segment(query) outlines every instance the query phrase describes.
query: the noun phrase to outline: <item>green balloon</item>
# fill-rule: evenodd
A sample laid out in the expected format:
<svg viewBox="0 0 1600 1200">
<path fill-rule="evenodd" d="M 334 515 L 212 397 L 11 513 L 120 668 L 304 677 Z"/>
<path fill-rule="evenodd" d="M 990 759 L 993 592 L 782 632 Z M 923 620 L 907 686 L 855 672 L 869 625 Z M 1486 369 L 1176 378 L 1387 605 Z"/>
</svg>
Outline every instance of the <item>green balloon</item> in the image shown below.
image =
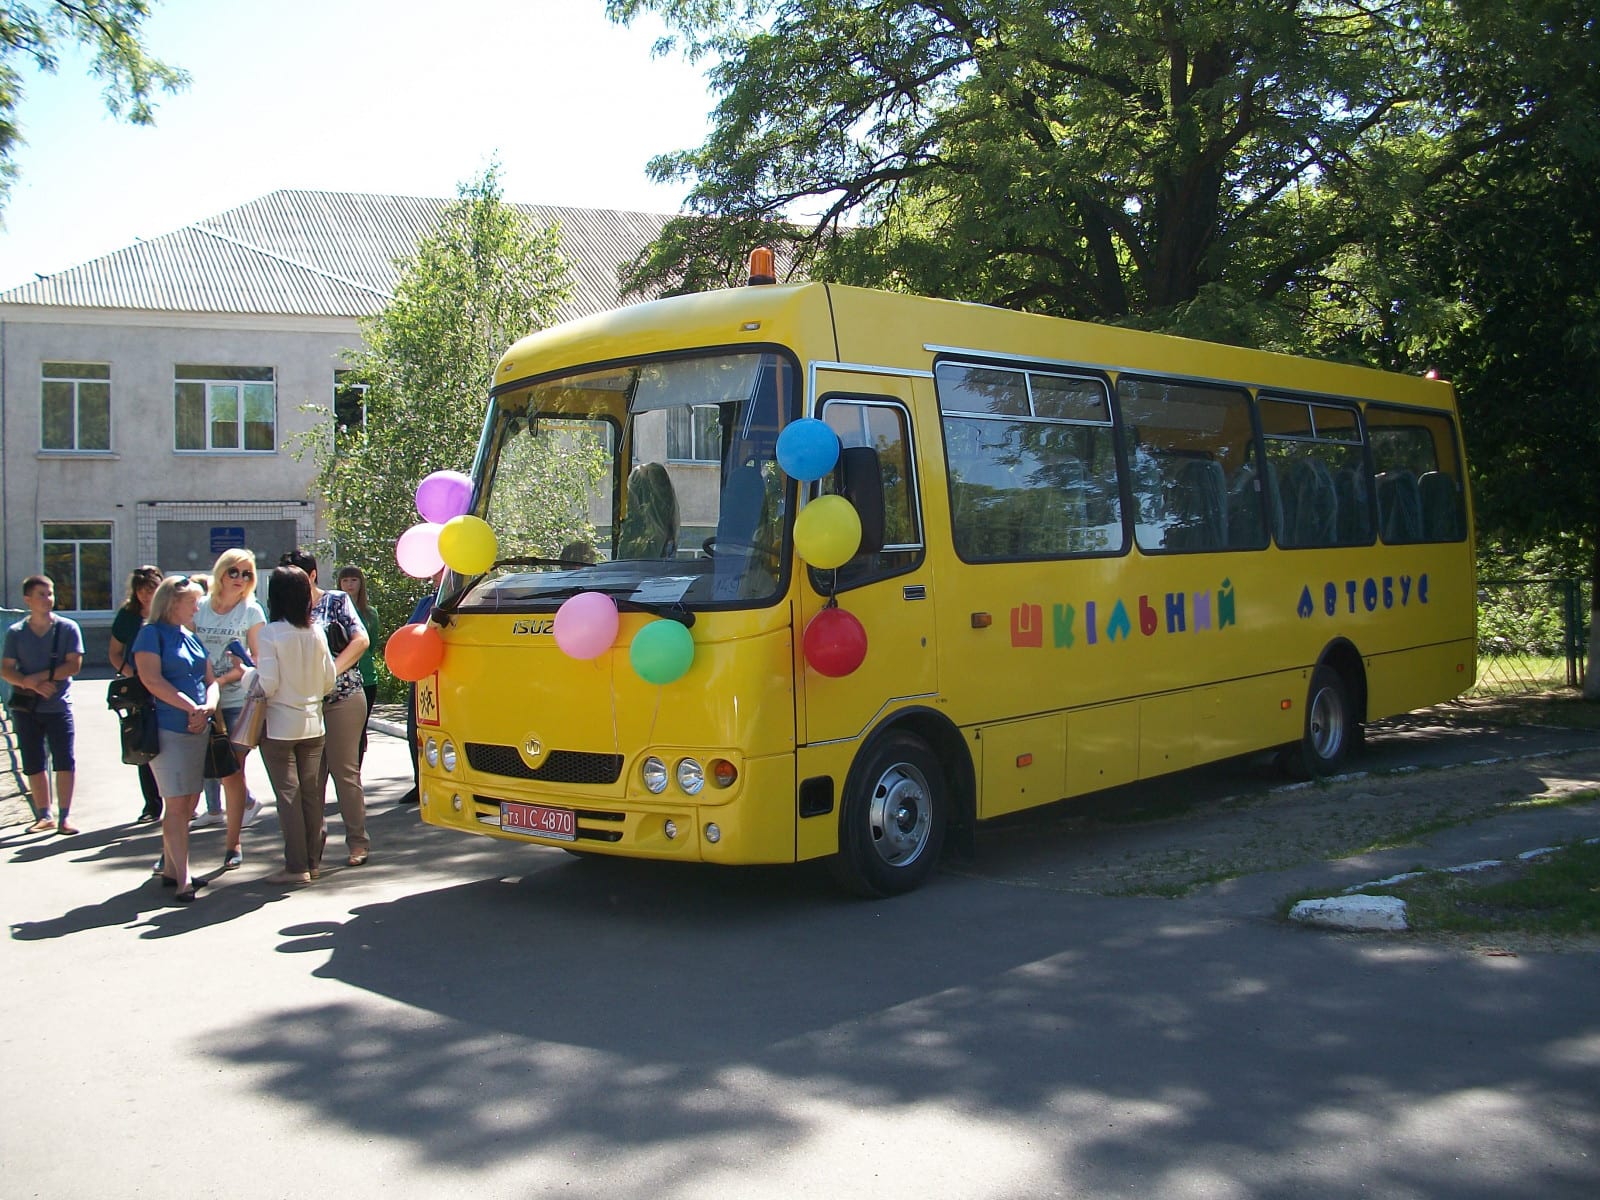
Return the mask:
<svg viewBox="0 0 1600 1200">
<path fill-rule="evenodd" d="M 630 661 L 637 674 L 648 683 L 663 685 L 674 682 L 688 670 L 694 658 L 694 642 L 688 629 L 677 621 L 662 619 L 646 624 L 632 640 L 629 652 Z"/>
</svg>

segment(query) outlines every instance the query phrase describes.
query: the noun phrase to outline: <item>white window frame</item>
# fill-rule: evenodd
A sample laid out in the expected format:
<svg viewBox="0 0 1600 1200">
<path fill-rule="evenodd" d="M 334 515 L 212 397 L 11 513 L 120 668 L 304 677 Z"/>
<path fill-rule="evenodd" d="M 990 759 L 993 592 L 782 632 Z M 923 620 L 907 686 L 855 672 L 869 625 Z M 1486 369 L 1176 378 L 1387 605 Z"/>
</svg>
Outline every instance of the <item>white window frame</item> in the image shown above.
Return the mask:
<svg viewBox="0 0 1600 1200">
<path fill-rule="evenodd" d="M 40 452 L 47 454 L 63 454 L 110 453 L 112 445 L 111 416 L 111 364 L 73 360 L 46 360 L 41 363 L 40 415 Z M 47 446 L 43 443 L 48 422 L 46 415 L 46 389 L 48 384 L 67 384 L 72 386 L 71 414 L 72 420 L 72 444 L 68 446 Z M 105 413 L 106 440 L 104 446 L 83 446 L 81 436 L 83 403 L 82 388 L 83 384 L 104 385 L 106 390 Z M 105 377 L 99 377 L 65 373 L 64 368 L 87 368 L 104 368 Z"/>
<path fill-rule="evenodd" d="M 718 405 L 694 405 L 668 409 L 666 427 L 667 461 L 678 463 L 719 463 L 721 457 L 719 411 Z M 701 409 L 712 413 L 712 425 L 708 428 L 718 430 L 717 445 L 709 448 L 701 444 L 703 437 L 708 437 L 707 428 L 694 418 Z M 688 455 L 680 453 L 684 448 L 680 423 L 685 417 L 679 414 L 685 414 L 689 423 Z"/>
<path fill-rule="evenodd" d="M 278 446 L 277 393 L 276 368 L 227 364 L 180 364 L 174 368 L 174 451 L 181 454 L 220 453 L 257 454 L 275 454 Z M 247 421 L 245 414 L 245 388 L 262 386 L 271 387 L 271 415 L 272 445 L 268 447 L 246 447 L 245 442 Z M 201 446 L 178 445 L 180 389 L 186 385 L 202 387 L 202 418 L 205 444 Z M 230 390 L 237 392 L 237 441 L 233 444 L 218 444 L 213 441 L 212 403 L 216 390 Z M 217 373 L 212 375 L 179 373 L 185 368 L 192 372 L 209 369 Z M 270 378 L 246 378 L 245 372 L 267 374 Z M 224 371 L 238 373 L 231 378 Z"/>
<path fill-rule="evenodd" d="M 55 585 L 59 597 L 71 594 L 77 602 L 74 607 L 63 607 L 60 611 L 68 615 L 109 613 L 115 610 L 118 599 L 114 569 L 114 541 L 115 527 L 113 521 L 87 520 L 51 520 L 39 522 L 40 561 L 45 564 L 43 573 L 49 575 Z M 85 609 L 81 605 L 83 590 L 83 547 L 92 545 L 105 547 L 106 587 L 109 602 L 106 608 Z M 51 527 L 104 526 L 105 537 L 50 537 L 48 533 Z M 72 546 L 71 579 L 66 579 L 60 565 L 51 561 L 48 549 L 52 546 Z"/>
</svg>

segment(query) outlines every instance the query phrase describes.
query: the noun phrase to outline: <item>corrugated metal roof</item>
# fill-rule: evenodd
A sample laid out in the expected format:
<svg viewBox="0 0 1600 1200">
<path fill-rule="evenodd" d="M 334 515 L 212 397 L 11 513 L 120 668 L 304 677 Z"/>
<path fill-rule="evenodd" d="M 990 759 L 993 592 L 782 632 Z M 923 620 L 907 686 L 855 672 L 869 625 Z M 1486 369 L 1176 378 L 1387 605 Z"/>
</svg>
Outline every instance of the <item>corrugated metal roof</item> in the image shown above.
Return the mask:
<svg viewBox="0 0 1600 1200">
<path fill-rule="evenodd" d="M 376 313 L 388 298 L 398 275 L 394 260 L 413 254 L 421 236 L 435 228 L 452 199 L 281 189 L 252 202 L 67 270 L 0 292 L 0 304 L 137 309 L 182 312 L 362 317 Z M 604 310 L 622 304 L 616 270 L 658 235 L 669 215 L 517 204 L 539 228 L 560 225 L 561 250 L 568 264 L 572 295 L 560 316 L 569 317 Z"/>
</svg>

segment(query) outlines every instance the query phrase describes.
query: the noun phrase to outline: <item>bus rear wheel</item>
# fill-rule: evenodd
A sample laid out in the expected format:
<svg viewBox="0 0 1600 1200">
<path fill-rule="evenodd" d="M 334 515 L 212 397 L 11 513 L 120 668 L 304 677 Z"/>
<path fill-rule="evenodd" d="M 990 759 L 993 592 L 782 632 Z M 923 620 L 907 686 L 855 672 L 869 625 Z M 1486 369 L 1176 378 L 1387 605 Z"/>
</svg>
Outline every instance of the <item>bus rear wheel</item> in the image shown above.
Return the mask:
<svg viewBox="0 0 1600 1200">
<path fill-rule="evenodd" d="M 841 808 L 840 847 L 830 864 L 835 878 L 845 889 L 864 897 L 880 897 L 901 894 L 921 886 L 936 868 L 948 821 L 949 795 L 940 761 L 923 740 L 907 733 L 893 733 L 875 743 L 852 771 Z"/>
<path fill-rule="evenodd" d="M 1341 766 L 1361 736 L 1348 689 L 1341 674 L 1329 666 L 1318 666 L 1312 673 L 1307 699 L 1304 731 L 1300 742 L 1286 751 L 1283 763 L 1294 777 L 1304 779 L 1334 774 Z"/>
</svg>

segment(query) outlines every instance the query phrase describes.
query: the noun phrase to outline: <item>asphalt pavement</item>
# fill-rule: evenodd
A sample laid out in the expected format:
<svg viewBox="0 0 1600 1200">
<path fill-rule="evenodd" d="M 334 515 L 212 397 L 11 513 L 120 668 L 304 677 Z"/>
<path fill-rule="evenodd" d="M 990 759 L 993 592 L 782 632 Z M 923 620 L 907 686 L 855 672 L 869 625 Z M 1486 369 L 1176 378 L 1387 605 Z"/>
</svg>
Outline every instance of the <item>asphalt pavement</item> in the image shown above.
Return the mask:
<svg viewBox="0 0 1600 1200">
<path fill-rule="evenodd" d="M 245 864 L 179 908 L 148 874 L 160 835 L 132 822 L 141 805 L 134 770 L 121 764 L 101 681 L 78 684 L 79 836 L 28 836 L 20 796 L 0 796 L 0 896 L 10 933 L 0 950 L 8 1013 L 0 1038 L 0 1196 L 284 1196 L 307 1191 L 353 1197 L 934 1197 L 1149 1196 L 1243 1200 L 1272 1197 L 1594 1197 L 1600 1188 L 1600 956 L 1592 952 L 1488 953 L 1404 937 L 1297 930 L 1275 917 L 1278 899 L 1306 884 L 1378 878 L 1397 863 L 1464 861 L 1596 826 L 1595 804 L 1537 805 L 1537 797 L 1600 788 L 1600 752 L 1593 735 L 1432 727 L 1427 717 L 1377 738 L 1370 757 L 1386 774 L 1280 792 L 1248 761 L 1220 765 L 1145 787 L 1215 797 L 1219 824 L 1160 821 L 1084 832 L 1058 810 L 984 831 L 975 860 L 950 862 L 923 891 L 886 902 L 847 901 L 815 867 L 721 870 L 573 858 L 554 848 L 455 835 L 424 826 L 397 800 L 410 784 L 404 743 L 376 734 L 365 767 L 373 859 L 295 890 L 264 882 L 281 863 L 273 815 L 246 833 Z M 1102 886 L 1111 868 L 1226 834 L 1233 819 L 1318 800 L 1381 805 L 1420 760 L 1434 784 L 1496 800 L 1494 817 L 1442 828 L 1398 850 L 1277 868 L 1270 831 L 1258 850 L 1263 868 L 1170 899 Z M 221 833 L 196 833 L 200 866 L 221 858 Z M 253 755 L 252 789 L 269 794 Z"/>
</svg>

